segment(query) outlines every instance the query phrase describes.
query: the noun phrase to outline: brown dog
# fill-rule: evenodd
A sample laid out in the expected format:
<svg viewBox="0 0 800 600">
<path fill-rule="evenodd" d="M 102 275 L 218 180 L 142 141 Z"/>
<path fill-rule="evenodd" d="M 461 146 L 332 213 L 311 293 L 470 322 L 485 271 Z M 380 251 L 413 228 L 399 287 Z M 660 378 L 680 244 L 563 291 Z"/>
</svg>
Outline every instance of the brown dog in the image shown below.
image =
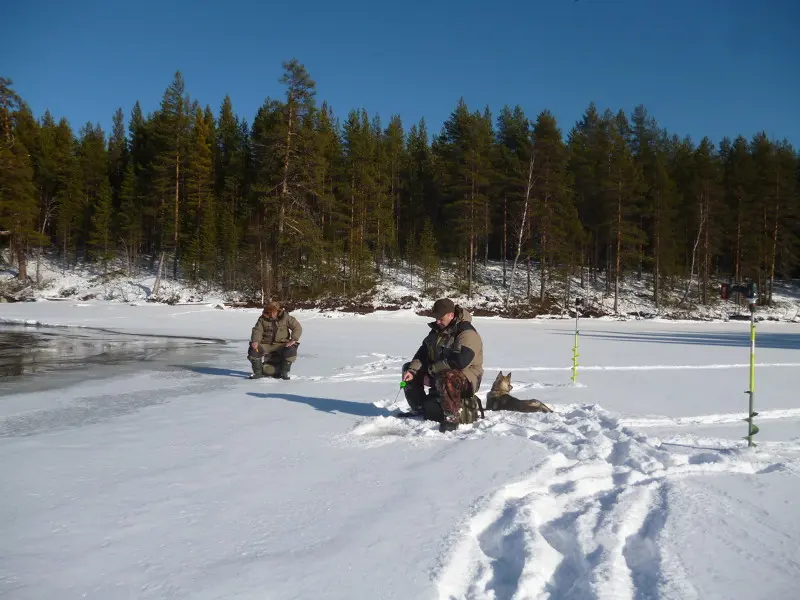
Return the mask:
<svg viewBox="0 0 800 600">
<path fill-rule="evenodd" d="M 502 410 L 529 413 L 532 412 L 539 412 L 550 413 L 554 411 L 540 401 L 533 399 L 525 400 L 514 397 L 508 393 L 514 388 L 511 384 L 511 373 L 504 375 L 501 370 L 486 397 L 486 410 Z"/>
</svg>

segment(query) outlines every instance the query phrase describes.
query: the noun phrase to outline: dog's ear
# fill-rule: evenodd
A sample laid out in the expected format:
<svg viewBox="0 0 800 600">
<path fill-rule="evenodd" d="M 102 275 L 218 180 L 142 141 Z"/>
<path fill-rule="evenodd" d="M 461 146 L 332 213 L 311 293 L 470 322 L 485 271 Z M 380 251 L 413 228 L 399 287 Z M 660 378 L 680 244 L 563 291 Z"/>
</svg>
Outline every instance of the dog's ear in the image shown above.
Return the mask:
<svg viewBox="0 0 800 600">
<path fill-rule="evenodd" d="M 495 380 L 495 382 L 502 380 L 503 376 L 503 375 L 502 371 L 500 371 L 497 376 Z"/>
</svg>

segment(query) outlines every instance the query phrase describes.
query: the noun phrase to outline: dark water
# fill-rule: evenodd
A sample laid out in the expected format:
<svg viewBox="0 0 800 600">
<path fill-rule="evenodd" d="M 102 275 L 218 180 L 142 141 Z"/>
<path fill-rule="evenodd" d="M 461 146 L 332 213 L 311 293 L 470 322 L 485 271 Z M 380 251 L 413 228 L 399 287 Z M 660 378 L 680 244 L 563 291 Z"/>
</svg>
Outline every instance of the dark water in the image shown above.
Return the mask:
<svg viewBox="0 0 800 600">
<path fill-rule="evenodd" d="M 202 340 L 174 337 L 160 337 L 124 334 L 101 330 L 78 328 L 29 327 L 12 325 L 0 325 L 0 393 L 25 392 L 58 387 L 89 378 L 103 378 L 126 372 L 167 369 L 175 362 L 188 363 L 208 361 L 218 351 L 221 342 L 214 340 Z"/>
</svg>

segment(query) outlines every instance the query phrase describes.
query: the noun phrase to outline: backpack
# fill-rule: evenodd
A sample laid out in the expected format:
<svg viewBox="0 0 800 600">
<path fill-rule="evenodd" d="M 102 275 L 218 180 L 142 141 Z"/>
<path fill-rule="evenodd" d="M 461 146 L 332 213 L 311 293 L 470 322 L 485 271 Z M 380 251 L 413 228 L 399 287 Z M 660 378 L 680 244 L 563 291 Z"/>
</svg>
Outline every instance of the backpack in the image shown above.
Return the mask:
<svg viewBox="0 0 800 600">
<path fill-rule="evenodd" d="M 484 411 L 480 398 L 473 394 L 471 397 L 462 398 L 461 403 L 461 407 L 459 413 L 459 424 L 471 424 L 478 420 L 478 418 L 485 418 Z"/>
<path fill-rule="evenodd" d="M 459 424 L 471 424 L 478 420 L 478 418 L 485 418 L 484 411 L 481 401 L 475 394 L 470 397 L 462 398 L 459 413 Z M 441 405 L 441 400 L 437 393 L 433 392 L 427 395 L 423 403 L 423 412 L 425 419 L 439 422 L 443 421 L 444 416 Z"/>
</svg>

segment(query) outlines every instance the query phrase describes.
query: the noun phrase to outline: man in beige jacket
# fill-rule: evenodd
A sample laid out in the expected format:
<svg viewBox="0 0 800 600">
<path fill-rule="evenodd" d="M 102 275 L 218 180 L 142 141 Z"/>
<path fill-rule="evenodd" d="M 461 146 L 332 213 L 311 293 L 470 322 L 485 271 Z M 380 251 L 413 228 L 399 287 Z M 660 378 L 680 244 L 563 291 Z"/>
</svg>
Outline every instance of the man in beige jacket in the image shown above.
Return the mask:
<svg viewBox="0 0 800 600">
<path fill-rule="evenodd" d="M 251 379 L 267 376 L 278 377 L 288 380 L 292 364 L 297 358 L 297 348 L 302 332 L 301 324 L 276 302 L 271 302 L 265 306 L 262 314 L 252 329 L 248 355 L 253 371 Z"/>
</svg>

